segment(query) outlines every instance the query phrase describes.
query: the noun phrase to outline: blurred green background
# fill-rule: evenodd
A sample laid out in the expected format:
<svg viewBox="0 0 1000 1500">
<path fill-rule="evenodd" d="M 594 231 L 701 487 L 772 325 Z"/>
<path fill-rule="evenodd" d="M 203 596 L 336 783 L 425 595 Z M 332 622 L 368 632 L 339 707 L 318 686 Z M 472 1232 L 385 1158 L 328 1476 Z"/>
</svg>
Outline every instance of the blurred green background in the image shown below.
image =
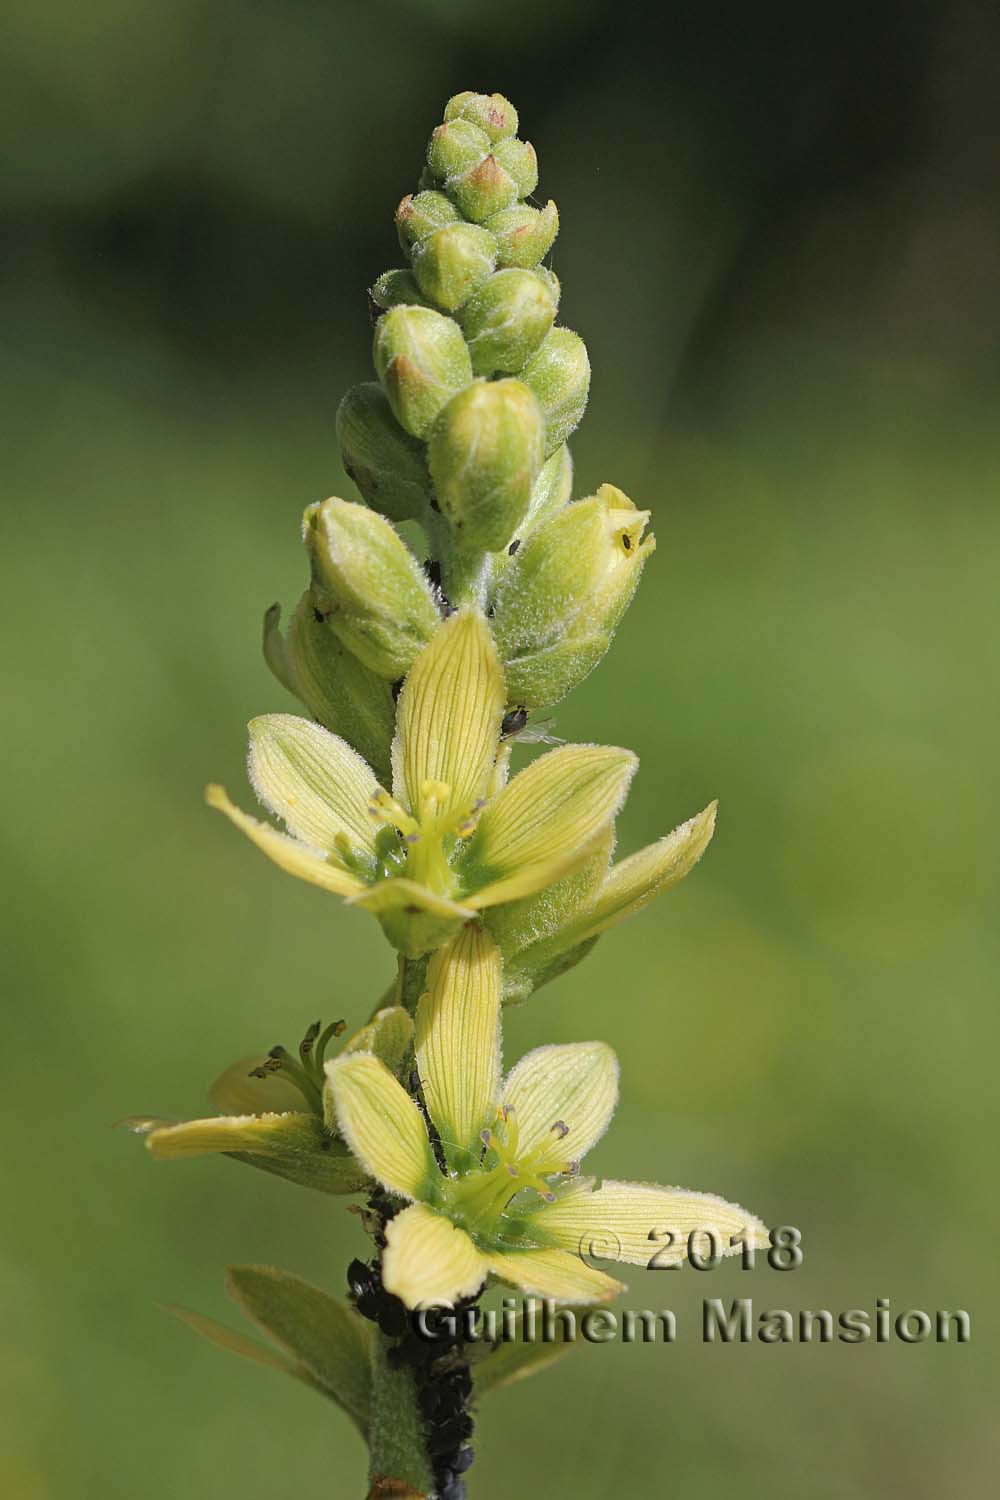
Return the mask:
<svg viewBox="0 0 1000 1500">
<path fill-rule="evenodd" d="M 587 338 L 595 370 L 591 409 L 574 445 L 579 495 L 609 478 L 653 511 L 659 548 L 608 661 L 557 713 L 560 734 L 635 746 L 643 764 L 620 829 L 626 852 L 720 796 L 720 829 L 705 863 L 683 887 L 601 942 L 587 963 L 507 1018 L 507 1056 L 544 1041 L 606 1036 L 623 1059 L 622 1111 L 594 1159 L 596 1170 L 717 1190 L 804 1232 L 800 1272 L 630 1274 L 629 1306 L 673 1306 L 681 1327 L 675 1347 L 581 1349 L 550 1375 L 499 1394 L 481 1411 L 477 1498 L 647 1494 L 852 1497 L 986 1493 L 995 1483 L 995 1070 L 998 458 L 998 16 L 977 3 L 568 4 L 281 0 L 39 0 L 6 9 L 1 31 L 4 502 L 4 940 L 8 1023 L 4 1078 L 0 1487 L 18 1500 L 363 1494 L 366 1455 L 346 1418 L 279 1376 L 228 1359 L 156 1309 L 162 1299 L 237 1321 L 220 1287 L 227 1262 L 275 1262 L 339 1291 L 346 1259 L 367 1243 L 342 1205 L 220 1160 L 157 1167 L 113 1121 L 133 1112 L 199 1113 L 208 1081 L 235 1055 L 296 1036 L 316 1014 L 362 1020 L 393 967 L 374 922 L 279 874 L 201 804 L 202 783 L 220 778 L 249 805 L 242 772 L 246 718 L 291 705 L 259 660 L 258 619 L 273 598 L 292 604 L 305 580 L 296 526 L 305 503 L 350 488 L 334 450 L 332 411 L 347 384 L 370 376 L 365 286 L 399 257 L 391 218 L 447 96 L 462 88 L 500 89 L 515 100 L 563 222 L 553 261 L 564 283 L 563 320 Z M 763 1307 L 968 1308 L 974 1342 L 957 1346 L 702 1347 L 696 1318 L 702 1296 L 750 1296 Z"/>
</svg>

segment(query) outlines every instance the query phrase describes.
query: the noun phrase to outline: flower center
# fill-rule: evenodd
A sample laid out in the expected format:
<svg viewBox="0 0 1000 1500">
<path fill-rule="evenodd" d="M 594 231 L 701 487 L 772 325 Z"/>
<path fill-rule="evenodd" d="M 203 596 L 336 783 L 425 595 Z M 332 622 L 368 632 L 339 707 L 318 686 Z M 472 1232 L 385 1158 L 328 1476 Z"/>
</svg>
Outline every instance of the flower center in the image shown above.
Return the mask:
<svg viewBox="0 0 1000 1500">
<path fill-rule="evenodd" d="M 369 813 L 375 821 L 396 831 L 401 842 L 405 863 L 402 869 L 385 869 L 385 875 L 402 873 L 439 895 L 452 896 L 455 882 L 449 863 L 449 856 L 457 839 L 467 838 L 473 831 L 485 801 L 480 799 L 470 808 L 456 810 L 450 784 L 435 780 L 426 780 L 421 784 L 417 806 L 413 813 L 409 812 L 383 788 L 377 788 L 369 802 Z"/>
<path fill-rule="evenodd" d="M 553 1141 L 563 1141 L 570 1129 L 563 1121 L 557 1120 L 543 1139 L 529 1151 L 521 1151 L 519 1144 L 519 1128 L 513 1107 L 508 1105 L 499 1109 L 495 1126 L 482 1131 L 483 1154 L 480 1166 L 447 1180 L 444 1190 L 448 1214 L 471 1232 L 488 1238 L 495 1235 L 512 1200 L 526 1190 L 532 1190 L 546 1202 L 554 1202 L 557 1194 L 548 1178 L 565 1174 L 575 1175 L 579 1164 L 570 1161 L 554 1166 L 552 1160 Z"/>
</svg>

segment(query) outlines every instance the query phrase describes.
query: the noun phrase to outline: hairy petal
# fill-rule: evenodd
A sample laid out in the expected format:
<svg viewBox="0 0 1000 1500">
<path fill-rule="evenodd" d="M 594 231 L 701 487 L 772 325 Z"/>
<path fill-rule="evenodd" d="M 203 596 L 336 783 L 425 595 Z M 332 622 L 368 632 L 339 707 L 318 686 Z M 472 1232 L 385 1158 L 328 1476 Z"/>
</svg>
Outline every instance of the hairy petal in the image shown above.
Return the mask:
<svg viewBox="0 0 1000 1500">
<path fill-rule="evenodd" d="M 538 1047 L 524 1056 L 511 1072 L 503 1088 L 503 1104 L 513 1107 L 517 1123 L 519 1155 L 545 1145 L 539 1170 L 554 1172 L 564 1170 L 568 1161 L 579 1161 L 603 1135 L 617 1105 L 619 1068 L 613 1049 L 600 1041 Z M 564 1137 L 552 1128 L 559 1121 L 568 1129 Z"/>
<path fill-rule="evenodd" d="M 251 817 L 233 804 L 221 786 L 211 784 L 204 793 L 208 804 L 221 812 L 280 868 L 300 879 L 341 896 L 349 898 L 363 892 L 365 887 L 361 880 L 342 866 L 334 857 L 309 847 L 295 839 Z"/>
<path fill-rule="evenodd" d="M 500 953 L 490 938 L 478 925 L 470 923 L 445 947 L 435 952 L 428 967 L 427 988 L 417 1007 L 415 1045 L 417 1066 L 428 1110 L 440 1134 L 450 1166 L 472 1166 L 479 1133 L 496 1108 L 500 1074 Z"/>
<path fill-rule="evenodd" d="M 420 1109 L 382 1062 L 371 1053 L 353 1052 L 326 1063 L 325 1067 L 338 1127 L 358 1161 L 390 1191 L 408 1199 L 420 1198 L 429 1191 L 438 1172 Z"/>
<path fill-rule="evenodd" d="M 606 1180 L 595 1192 L 573 1192 L 536 1211 L 539 1229 L 567 1249 L 641 1266 L 678 1264 L 686 1258 L 690 1247 L 706 1259 L 715 1249 L 724 1256 L 739 1253 L 745 1244 L 766 1248 L 769 1236 L 763 1223 L 744 1209 L 713 1194 L 651 1184 Z"/>
<path fill-rule="evenodd" d="M 423 786 L 429 782 L 443 783 L 451 789 L 448 801 L 441 810 L 441 817 L 464 814 L 485 794 L 499 743 L 499 730 L 504 708 L 503 674 L 489 628 L 480 611 L 466 607 L 444 621 L 417 657 L 404 682 L 397 709 L 397 730 L 393 748 L 394 791 L 415 813 L 421 802 Z"/>
<path fill-rule="evenodd" d="M 477 1292 L 485 1279 L 490 1267 L 466 1232 L 423 1204 L 413 1204 L 390 1220 L 386 1227 L 387 1246 L 383 1254 L 382 1272 L 385 1289 L 402 1300 L 410 1308 L 426 1305 L 450 1305 Z"/>
<path fill-rule="evenodd" d="M 256 717 L 249 725 L 250 741 L 248 767 L 251 782 L 262 803 L 284 822 L 290 833 L 307 845 L 327 851 L 334 849 L 336 836 L 344 834 L 353 847 L 372 854 L 374 847 L 373 826 L 368 811 L 369 801 L 377 786 L 376 777 L 363 759 L 344 740 L 310 720 L 292 714 L 273 714 Z"/>
</svg>

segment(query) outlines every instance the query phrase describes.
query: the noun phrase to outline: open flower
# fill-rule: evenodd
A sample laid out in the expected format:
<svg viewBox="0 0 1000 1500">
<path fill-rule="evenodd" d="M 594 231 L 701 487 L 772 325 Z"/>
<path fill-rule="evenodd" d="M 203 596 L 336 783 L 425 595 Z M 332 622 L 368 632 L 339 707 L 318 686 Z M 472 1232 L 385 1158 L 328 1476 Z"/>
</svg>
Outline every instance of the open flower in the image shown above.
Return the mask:
<svg viewBox="0 0 1000 1500">
<path fill-rule="evenodd" d="M 279 866 L 374 912 L 393 945 L 411 957 L 439 946 L 480 910 L 534 894 L 580 865 L 619 809 L 638 761 L 624 749 L 570 744 L 545 754 L 503 786 L 507 756 L 498 754 L 505 699 L 502 671 L 485 618 L 475 609 L 464 609 L 444 621 L 413 664 L 400 693 L 392 754 L 393 792 L 383 789 L 364 760 L 343 740 L 313 722 L 291 715 L 265 715 L 250 724 L 249 776 L 260 799 L 287 826 L 284 834 L 236 809 L 220 786 L 209 787 L 207 796 Z"/>
<path fill-rule="evenodd" d="M 602 1042 L 548 1046 L 531 1051 L 501 1083 L 499 1022 L 501 991 L 499 950 L 477 924 L 470 924 L 430 960 L 427 990 L 417 1006 L 414 1048 L 426 1115 L 377 1056 L 357 1050 L 326 1065 L 339 1130 L 362 1166 L 391 1193 L 410 1202 L 387 1225 L 382 1271 L 384 1287 L 411 1307 L 472 1297 L 491 1275 L 528 1293 L 574 1303 L 608 1299 L 623 1285 L 589 1263 L 591 1258 L 660 1266 L 684 1259 L 692 1233 L 711 1235 L 718 1253 L 734 1253 L 731 1237 L 766 1244 L 764 1227 L 741 1208 L 712 1195 L 637 1183 L 580 1178 L 579 1161 L 604 1133 L 618 1099 L 617 1062 Z"/>
</svg>

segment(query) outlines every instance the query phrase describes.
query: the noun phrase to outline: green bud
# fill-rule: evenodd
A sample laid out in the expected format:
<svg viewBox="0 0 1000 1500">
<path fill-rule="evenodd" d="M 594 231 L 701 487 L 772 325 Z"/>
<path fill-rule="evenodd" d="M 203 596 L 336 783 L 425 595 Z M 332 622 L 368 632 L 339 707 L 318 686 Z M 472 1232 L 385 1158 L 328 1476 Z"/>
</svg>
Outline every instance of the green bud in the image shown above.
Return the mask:
<svg viewBox="0 0 1000 1500">
<path fill-rule="evenodd" d="M 386 271 L 376 280 L 369 293 L 370 301 L 377 310 L 387 310 L 393 307 L 402 305 L 429 306 L 429 302 L 423 295 L 411 270 L 399 268 Z"/>
<path fill-rule="evenodd" d="M 458 222 L 460 216 L 449 198 L 443 192 L 432 190 L 404 196 L 397 209 L 395 220 L 400 243 L 403 250 L 408 252 L 411 248 L 436 230 L 449 224 Z"/>
<path fill-rule="evenodd" d="M 427 153 L 427 164 L 435 179 L 444 182 L 470 171 L 486 156 L 490 148 L 490 140 L 487 133 L 468 120 L 456 119 L 437 127 L 431 136 Z"/>
<path fill-rule="evenodd" d="M 485 377 L 495 372 L 518 373 L 545 339 L 555 318 L 556 306 L 548 286 L 536 272 L 519 269 L 508 269 L 495 273 L 464 307 L 462 322 L 474 372 Z"/>
<path fill-rule="evenodd" d="M 509 701 L 533 709 L 553 705 L 587 676 L 605 653 L 615 629 L 634 592 L 644 564 L 655 545 L 655 538 L 641 539 L 649 513 L 640 511 L 619 489 L 605 483 L 595 495 L 570 505 L 528 535 L 502 576 L 495 596 L 493 632 L 504 666 Z"/>
<path fill-rule="evenodd" d="M 516 196 L 521 199 L 529 197 L 536 190 L 538 179 L 537 157 L 533 146 L 528 142 L 509 138 L 498 141 L 493 149 L 493 155 L 498 165 L 510 176 L 516 187 Z"/>
<path fill-rule="evenodd" d="M 493 272 L 497 254 L 496 241 L 488 231 L 475 224 L 458 222 L 438 229 L 419 242 L 412 250 L 414 274 L 422 293 L 448 311 L 454 311 L 463 305 L 473 293 L 487 281 Z"/>
<path fill-rule="evenodd" d="M 584 342 L 576 333 L 562 327 L 553 329 L 537 351 L 522 369 L 521 377 L 532 389 L 546 417 L 546 454 L 551 453 L 565 442 L 580 422 L 587 404 L 590 380 L 590 362 Z"/>
<path fill-rule="evenodd" d="M 432 495 L 423 446 L 403 430 L 396 421 L 382 387 L 373 381 L 351 388 L 343 399 L 336 415 L 336 427 L 344 468 L 368 503 L 395 521 L 421 518 Z"/>
<path fill-rule="evenodd" d="M 368 762 L 381 782 L 391 778 L 390 751 L 395 721 L 395 709 L 390 682 L 370 671 L 342 642 L 318 612 L 311 591 L 306 591 L 293 613 L 284 637 L 280 630 L 281 605 L 274 604 L 264 616 L 263 645 L 265 659 L 278 680 L 301 701 L 312 718 L 347 741 Z"/>
<path fill-rule="evenodd" d="M 487 220 L 485 226 L 495 238 L 499 248 L 498 267 L 533 268 L 547 254 L 557 236 L 559 225 L 558 210 L 551 199 L 542 210 L 520 203 L 496 213 Z"/>
<path fill-rule="evenodd" d="M 424 571 L 387 519 L 363 505 L 333 498 L 308 507 L 304 513 L 303 533 L 312 569 L 314 603 L 336 635 L 373 672 L 392 683 L 405 675 L 417 654 L 440 622 L 439 610 Z"/>
<path fill-rule="evenodd" d="M 428 444 L 428 461 L 440 509 L 452 525 L 456 545 L 460 551 L 498 551 L 506 546 L 526 512 L 541 465 L 545 423 L 533 394 L 518 380 L 506 379 L 493 382 L 477 381 L 458 393 L 443 410 Z"/>
<path fill-rule="evenodd" d="M 472 90 L 455 95 L 449 100 L 444 113 L 445 122 L 461 118 L 470 121 L 484 131 L 491 142 L 516 135 L 518 127 L 518 115 L 513 105 L 500 94 L 477 94 Z"/>
<path fill-rule="evenodd" d="M 385 313 L 376 326 L 374 342 L 374 364 L 396 418 L 404 429 L 414 437 L 425 438 L 441 409 L 454 394 L 472 379 L 472 371 L 468 349 L 459 327 L 454 321 L 431 309 L 414 306 L 397 306 Z"/>
<path fill-rule="evenodd" d="M 480 223 L 513 204 L 518 196 L 517 180 L 501 166 L 493 153 L 487 155 L 467 171 L 451 177 L 446 181 L 447 190 L 465 217 Z"/>
</svg>

